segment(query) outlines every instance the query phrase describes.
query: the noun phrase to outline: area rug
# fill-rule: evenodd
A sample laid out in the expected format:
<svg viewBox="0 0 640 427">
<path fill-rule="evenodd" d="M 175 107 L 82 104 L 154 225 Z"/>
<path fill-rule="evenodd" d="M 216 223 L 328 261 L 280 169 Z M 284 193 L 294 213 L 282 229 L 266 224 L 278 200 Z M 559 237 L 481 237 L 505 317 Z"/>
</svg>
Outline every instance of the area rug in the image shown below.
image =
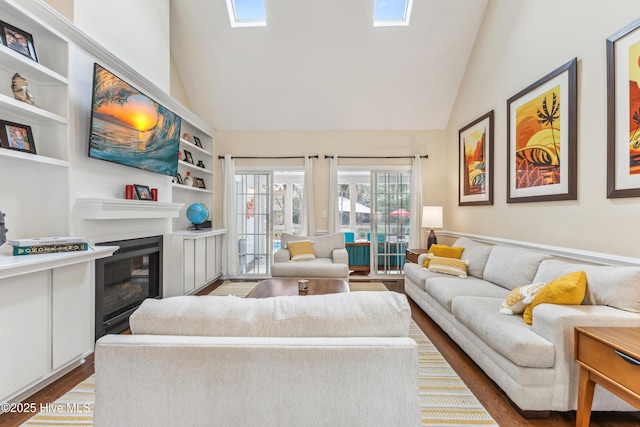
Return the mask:
<svg viewBox="0 0 640 427">
<path fill-rule="evenodd" d="M 494 426 L 498 425 L 422 331 L 415 322 L 411 321 L 409 336 L 418 343 L 419 357 L 419 398 L 422 409 L 422 426 L 444 427 L 463 426 Z M 49 406 L 51 410 L 41 411 L 22 426 L 92 426 L 95 384 L 93 375 Z M 245 297 L 258 282 L 232 282 L 226 281 L 209 295 L 225 296 L 230 295 Z M 350 291 L 386 291 L 387 289 L 382 282 L 350 282 Z"/>
<path fill-rule="evenodd" d="M 26 422 L 21 426 L 93 426 L 93 413 L 95 397 L 95 379 L 93 374 L 91 376 L 79 384 L 52 404 L 43 404 L 39 406 L 43 409 Z"/>
</svg>

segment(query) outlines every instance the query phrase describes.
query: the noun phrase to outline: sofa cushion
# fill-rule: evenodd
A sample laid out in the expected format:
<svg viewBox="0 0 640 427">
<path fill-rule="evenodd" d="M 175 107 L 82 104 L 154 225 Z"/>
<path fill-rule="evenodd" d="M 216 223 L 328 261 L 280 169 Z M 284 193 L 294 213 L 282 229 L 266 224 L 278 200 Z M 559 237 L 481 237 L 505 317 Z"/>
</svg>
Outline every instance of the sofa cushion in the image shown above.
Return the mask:
<svg viewBox="0 0 640 427">
<path fill-rule="evenodd" d="M 135 334 L 161 335 L 216 336 L 239 337 L 243 336 L 260 337 L 408 337 L 411 314 L 410 307 L 406 296 L 395 292 L 364 292 L 303 296 L 288 296 L 258 299 L 227 296 L 179 296 L 159 300 L 147 298 L 130 318 L 131 331 Z"/>
<path fill-rule="evenodd" d="M 540 264 L 535 280 L 548 281 L 568 273 L 580 270 L 586 272 L 587 288 L 583 304 L 609 306 L 631 312 L 640 312 L 640 267 L 605 266 L 574 263 L 557 260 L 545 260 Z"/>
<path fill-rule="evenodd" d="M 445 245 L 437 244 L 432 244 L 428 250 L 428 254 L 432 254 L 439 257 L 444 257 L 451 258 L 460 259 L 464 248 L 460 247 L 454 247 Z M 424 260 L 423 267 L 428 268 L 431 258 L 427 256 Z"/>
<path fill-rule="evenodd" d="M 493 245 L 484 244 L 465 237 L 460 237 L 454 244 L 454 246 L 464 248 L 461 258 L 469 261 L 468 272 L 467 270 L 468 275 L 482 279 L 485 267 L 490 253 L 493 248 Z"/>
<path fill-rule="evenodd" d="M 406 263 L 404 266 L 405 279 L 409 279 L 413 283 L 419 286 L 423 291 L 425 288 L 425 281 L 430 278 L 438 277 L 443 278 L 454 278 L 454 276 L 446 275 L 440 273 L 432 272 L 418 264 L 412 263 Z"/>
<path fill-rule="evenodd" d="M 497 307 L 501 304 L 501 299 L 496 298 L 461 296 L 453 300 L 451 311 L 459 322 L 494 350 L 515 364 L 522 367 L 543 368 L 554 368 L 555 350 L 553 344 L 534 332 L 531 327 L 523 322 L 521 316 L 505 316 L 498 312 Z"/>
<path fill-rule="evenodd" d="M 345 249 L 344 233 L 333 233 L 320 236 L 300 236 L 287 233 L 282 233 L 281 238 L 281 242 L 282 248 L 288 248 L 288 243 L 293 241 L 308 240 L 312 240 L 315 254 L 316 257 L 321 258 L 331 258 L 333 250 L 337 248 Z"/>
<path fill-rule="evenodd" d="M 484 279 L 510 290 L 514 289 L 519 286 L 534 283 L 534 277 L 541 261 L 550 258 L 550 255 L 519 248 L 496 245 L 492 249 L 487 261 L 484 271 Z"/>
<path fill-rule="evenodd" d="M 293 241 L 288 243 L 288 248 L 292 261 L 306 261 L 316 259 L 313 245 L 313 241 L 309 240 L 301 240 L 299 241 Z"/>
<path fill-rule="evenodd" d="M 538 305 L 542 304 L 579 305 L 583 301 L 586 288 L 586 275 L 583 271 L 579 271 L 566 274 L 550 282 L 535 296 L 533 300 L 526 308 L 523 314 L 524 321 L 528 324 L 532 324 L 533 318 L 533 309 Z"/>
<path fill-rule="evenodd" d="M 511 291 L 499 307 L 499 311 L 504 314 L 510 315 L 517 314 L 522 314 L 526 308 L 533 300 L 537 294 L 546 284 L 543 282 L 536 283 L 518 287 Z"/>
<path fill-rule="evenodd" d="M 451 304 L 454 298 L 461 296 L 483 296 L 499 298 L 504 298 L 508 294 L 508 290 L 483 280 L 471 277 L 463 279 L 452 276 L 441 276 L 427 279 L 425 283 L 425 288 L 426 292 L 448 311 L 451 311 Z M 498 303 L 494 308 L 497 312 Z"/>
<path fill-rule="evenodd" d="M 459 259 L 436 256 L 433 254 L 429 254 L 427 258 L 430 260 L 428 269 L 429 271 L 458 276 L 459 278 L 467 278 L 467 269 L 468 261 Z"/>
<path fill-rule="evenodd" d="M 347 264 L 339 263 L 334 263 L 331 258 L 315 258 L 317 259 L 305 262 L 276 262 L 271 265 L 271 273 L 273 277 L 288 277 L 311 278 L 341 278 L 348 279 L 349 270 Z"/>
</svg>

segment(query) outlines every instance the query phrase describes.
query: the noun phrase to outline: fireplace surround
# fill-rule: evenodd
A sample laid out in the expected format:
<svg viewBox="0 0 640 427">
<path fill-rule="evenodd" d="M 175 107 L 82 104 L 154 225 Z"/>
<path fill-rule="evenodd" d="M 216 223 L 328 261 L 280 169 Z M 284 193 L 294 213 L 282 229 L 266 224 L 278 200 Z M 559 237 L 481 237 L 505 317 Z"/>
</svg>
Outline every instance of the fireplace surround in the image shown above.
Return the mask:
<svg viewBox="0 0 640 427">
<path fill-rule="evenodd" d="M 163 237 L 159 236 L 97 243 L 97 246 L 119 246 L 118 250 L 110 257 L 96 260 L 95 271 L 95 339 L 110 333 L 119 333 L 129 328 L 129 317 L 146 298 L 159 298 L 162 294 L 162 259 Z"/>
</svg>

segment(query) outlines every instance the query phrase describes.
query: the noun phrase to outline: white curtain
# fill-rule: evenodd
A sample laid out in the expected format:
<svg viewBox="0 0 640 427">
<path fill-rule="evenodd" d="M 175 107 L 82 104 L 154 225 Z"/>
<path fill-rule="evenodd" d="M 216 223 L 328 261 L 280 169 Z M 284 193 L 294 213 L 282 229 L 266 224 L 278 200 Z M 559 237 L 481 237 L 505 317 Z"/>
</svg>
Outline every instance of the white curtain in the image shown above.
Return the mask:
<svg viewBox="0 0 640 427">
<path fill-rule="evenodd" d="M 411 192 L 411 197 L 410 204 L 411 208 L 410 217 L 411 218 L 408 248 L 422 248 L 421 239 L 422 232 L 421 223 L 421 218 L 423 205 L 422 192 L 422 176 L 421 163 L 422 161 L 419 154 L 415 154 L 412 165 Z"/>
<path fill-rule="evenodd" d="M 235 160 L 229 155 L 225 155 L 223 162 L 223 226 L 227 231 L 223 238 L 222 265 L 222 272 L 224 277 L 231 277 L 240 273 L 237 230 L 236 195 L 235 166 Z"/>
<path fill-rule="evenodd" d="M 330 160 L 329 193 L 328 218 L 328 233 L 335 233 L 340 231 L 339 207 L 338 194 L 338 155 L 334 155 Z"/>
<path fill-rule="evenodd" d="M 313 169 L 313 160 L 311 156 L 305 155 L 304 187 L 303 192 L 303 221 L 301 235 L 314 236 L 315 234 L 315 215 L 314 192 Z"/>
</svg>

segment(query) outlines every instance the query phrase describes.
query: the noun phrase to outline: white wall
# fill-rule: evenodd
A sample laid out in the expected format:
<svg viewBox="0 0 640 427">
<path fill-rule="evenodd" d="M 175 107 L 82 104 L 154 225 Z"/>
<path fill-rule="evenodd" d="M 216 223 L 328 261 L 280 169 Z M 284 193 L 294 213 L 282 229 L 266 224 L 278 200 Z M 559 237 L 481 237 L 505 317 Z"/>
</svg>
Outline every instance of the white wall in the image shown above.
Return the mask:
<svg viewBox="0 0 640 427">
<path fill-rule="evenodd" d="M 490 0 L 484 21 L 450 120 L 446 136 L 447 146 L 447 207 L 445 211 L 447 229 L 463 232 L 640 258 L 640 247 L 634 239 L 640 232 L 638 217 L 640 198 L 620 199 L 606 199 L 606 74 L 605 39 L 640 16 L 640 3 L 636 0 L 621 0 L 614 2 L 592 2 L 587 5 L 582 0 L 528 0 L 524 1 Z M 506 204 L 507 156 L 506 100 L 574 57 L 578 57 L 578 199 L 573 201 Z M 458 130 L 492 109 L 495 110 L 495 163 L 494 206 L 458 207 Z"/>
<path fill-rule="evenodd" d="M 84 32 L 135 70 L 169 94 L 171 87 L 170 78 L 170 27 L 169 0 L 109 0 L 107 8 L 104 1 L 96 0 L 79 0 L 74 2 L 74 24 Z"/>
</svg>

